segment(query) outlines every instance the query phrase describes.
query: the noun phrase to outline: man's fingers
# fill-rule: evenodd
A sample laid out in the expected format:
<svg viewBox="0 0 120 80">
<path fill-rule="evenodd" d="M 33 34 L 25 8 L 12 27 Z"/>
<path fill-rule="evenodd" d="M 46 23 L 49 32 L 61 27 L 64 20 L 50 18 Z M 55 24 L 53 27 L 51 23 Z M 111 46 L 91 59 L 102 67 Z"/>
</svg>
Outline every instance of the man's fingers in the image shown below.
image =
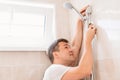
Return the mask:
<svg viewBox="0 0 120 80">
<path fill-rule="evenodd" d="M 80 13 L 83 14 L 89 6 L 88 4 L 86 7 L 85 5 L 85 7 L 81 9 Z"/>
<path fill-rule="evenodd" d="M 97 28 L 95 28 L 95 35 L 97 32 Z"/>
<path fill-rule="evenodd" d="M 93 29 L 96 35 L 97 29 L 96 27 L 91 27 L 92 31 Z"/>
<path fill-rule="evenodd" d="M 89 27 L 89 29 L 91 29 L 95 31 L 95 35 L 97 31 L 97 28 L 92 24 L 90 24 Z"/>
<path fill-rule="evenodd" d="M 90 26 L 90 28 L 95 26 L 91 23 L 88 25 L 88 29 Z"/>
<path fill-rule="evenodd" d="M 84 15 L 83 16 L 87 15 L 84 13 L 86 12 L 80 14 Z"/>
</svg>

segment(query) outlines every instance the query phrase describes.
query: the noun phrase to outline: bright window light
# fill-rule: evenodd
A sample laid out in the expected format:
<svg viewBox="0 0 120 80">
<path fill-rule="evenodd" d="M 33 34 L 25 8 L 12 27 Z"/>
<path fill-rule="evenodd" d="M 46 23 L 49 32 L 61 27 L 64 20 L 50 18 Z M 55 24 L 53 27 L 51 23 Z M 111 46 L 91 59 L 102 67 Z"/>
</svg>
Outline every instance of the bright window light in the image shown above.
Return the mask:
<svg viewBox="0 0 120 80">
<path fill-rule="evenodd" d="M 44 16 L 40 14 L 35 13 L 37 14 L 33 13 L 17 12 L 14 12 L 13 17 L 13 24 L 20 24 L 29 25 L 33 25 L 44 26 L 45 16 Z"/>
<path fill-rule="evenodd" d="M 22 4 L 16 4 L 18 5 L 11 3 L 13 4 L 9 3 L 5 4 L 5 1 L 3 5 L 3 3 L 0 3 L 1 4 L 0 7 L 0 50 L 3 51 L 35 51 L 46 50 L 50 42 L 53 41 L 54 37 L 53 33 L 54 19 L 54 7 L 49 8 L 46 7 L 36 6 L 35 2 L 31 7 L 31 2 L 29 6 L 27 3 L 27 5 L 20 3 Z"/>
<path fill-rule="evenodd" d="M 11 14 L 7 9 L 6 11 L 0 10 L 0 23 L 3 24 L 1 23 L 5 24 L 3 23 L 8 24 L 9 24 L 11 15 Z"/>
</svg>

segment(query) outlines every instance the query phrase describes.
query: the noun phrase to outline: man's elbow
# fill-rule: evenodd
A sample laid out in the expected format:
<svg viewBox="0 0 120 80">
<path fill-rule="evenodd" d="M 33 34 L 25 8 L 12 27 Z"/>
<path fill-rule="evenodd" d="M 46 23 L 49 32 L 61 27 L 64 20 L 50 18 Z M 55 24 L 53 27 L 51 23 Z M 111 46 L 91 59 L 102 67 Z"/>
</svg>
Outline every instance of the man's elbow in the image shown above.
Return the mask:
<svg viewBox="0 0 120 80">
<path fill-rule="evenodd" d="M 85 70 L 84 74 L 85 76 L 86 77 L 91 75 L 92 71 L 92 69 L 88 69 L 90 70 Z"/>
<path fill-rule="evenodd" d="M 83 72 L 79 75 L 80 79 L 83 79 L 90 76 L 91 74 L 91 72 L 89 71 L 85 71 Z"/>
<path fill-rule="evenodd" d="M 86 75 L 86 76 L 90 76 L 91 74 L 91 72 L 87 72 Z"/>
</svg>

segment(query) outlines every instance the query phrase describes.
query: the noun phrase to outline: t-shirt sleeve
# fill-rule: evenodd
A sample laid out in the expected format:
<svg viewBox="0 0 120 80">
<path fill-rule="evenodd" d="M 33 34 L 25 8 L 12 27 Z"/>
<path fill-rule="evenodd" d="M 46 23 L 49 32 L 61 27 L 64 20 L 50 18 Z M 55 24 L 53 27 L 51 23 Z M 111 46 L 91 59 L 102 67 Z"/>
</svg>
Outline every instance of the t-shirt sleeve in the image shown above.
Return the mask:
<svg viewBox="0 0 120 80">
<path fill-rule="evenodd" d="M 61 79 L 66 72 L 71 68 L 63 65 L 53 65 L 51 66 L 47 69 L 45 73 L 44 78 L 43 80 L 61 80 Z"/>
</svg>

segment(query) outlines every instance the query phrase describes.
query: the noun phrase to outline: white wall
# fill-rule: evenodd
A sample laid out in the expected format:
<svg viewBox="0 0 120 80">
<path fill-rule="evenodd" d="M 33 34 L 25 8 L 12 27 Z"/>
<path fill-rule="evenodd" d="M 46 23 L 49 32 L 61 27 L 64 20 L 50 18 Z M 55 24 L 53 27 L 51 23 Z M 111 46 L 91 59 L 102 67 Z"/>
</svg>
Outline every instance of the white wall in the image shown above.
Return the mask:
<svg viewBox="0 0 120 80">
<path fill-rule="evenodd" d="M 97 29 L 97 33 L 95 39 L 93 43 L 93 51 L 95 62 L 94 61 L 95 73 L 95 80 L 120 80 L 119 71 L 120 73 L 120 62 L 119 64 L 120 56 L 120 39 L 120 35 L 119 37 L 120 31 L 120 4 L 119 6 L 120 1 L 118 0 L 71 0 L 71 1 L 75 7 L 79 9 L 88 4 L 90 4 L 92 6 L 93 10 L 92 19 L 94 24 L 96 25 Z M 76 13 L 70 12 L 71 22 L 71 26 L 74 26 L 75 25 L 75 21 L 77 17 Z M 70 29 L 73 30 L 73 27 Z"/>
</svg>

